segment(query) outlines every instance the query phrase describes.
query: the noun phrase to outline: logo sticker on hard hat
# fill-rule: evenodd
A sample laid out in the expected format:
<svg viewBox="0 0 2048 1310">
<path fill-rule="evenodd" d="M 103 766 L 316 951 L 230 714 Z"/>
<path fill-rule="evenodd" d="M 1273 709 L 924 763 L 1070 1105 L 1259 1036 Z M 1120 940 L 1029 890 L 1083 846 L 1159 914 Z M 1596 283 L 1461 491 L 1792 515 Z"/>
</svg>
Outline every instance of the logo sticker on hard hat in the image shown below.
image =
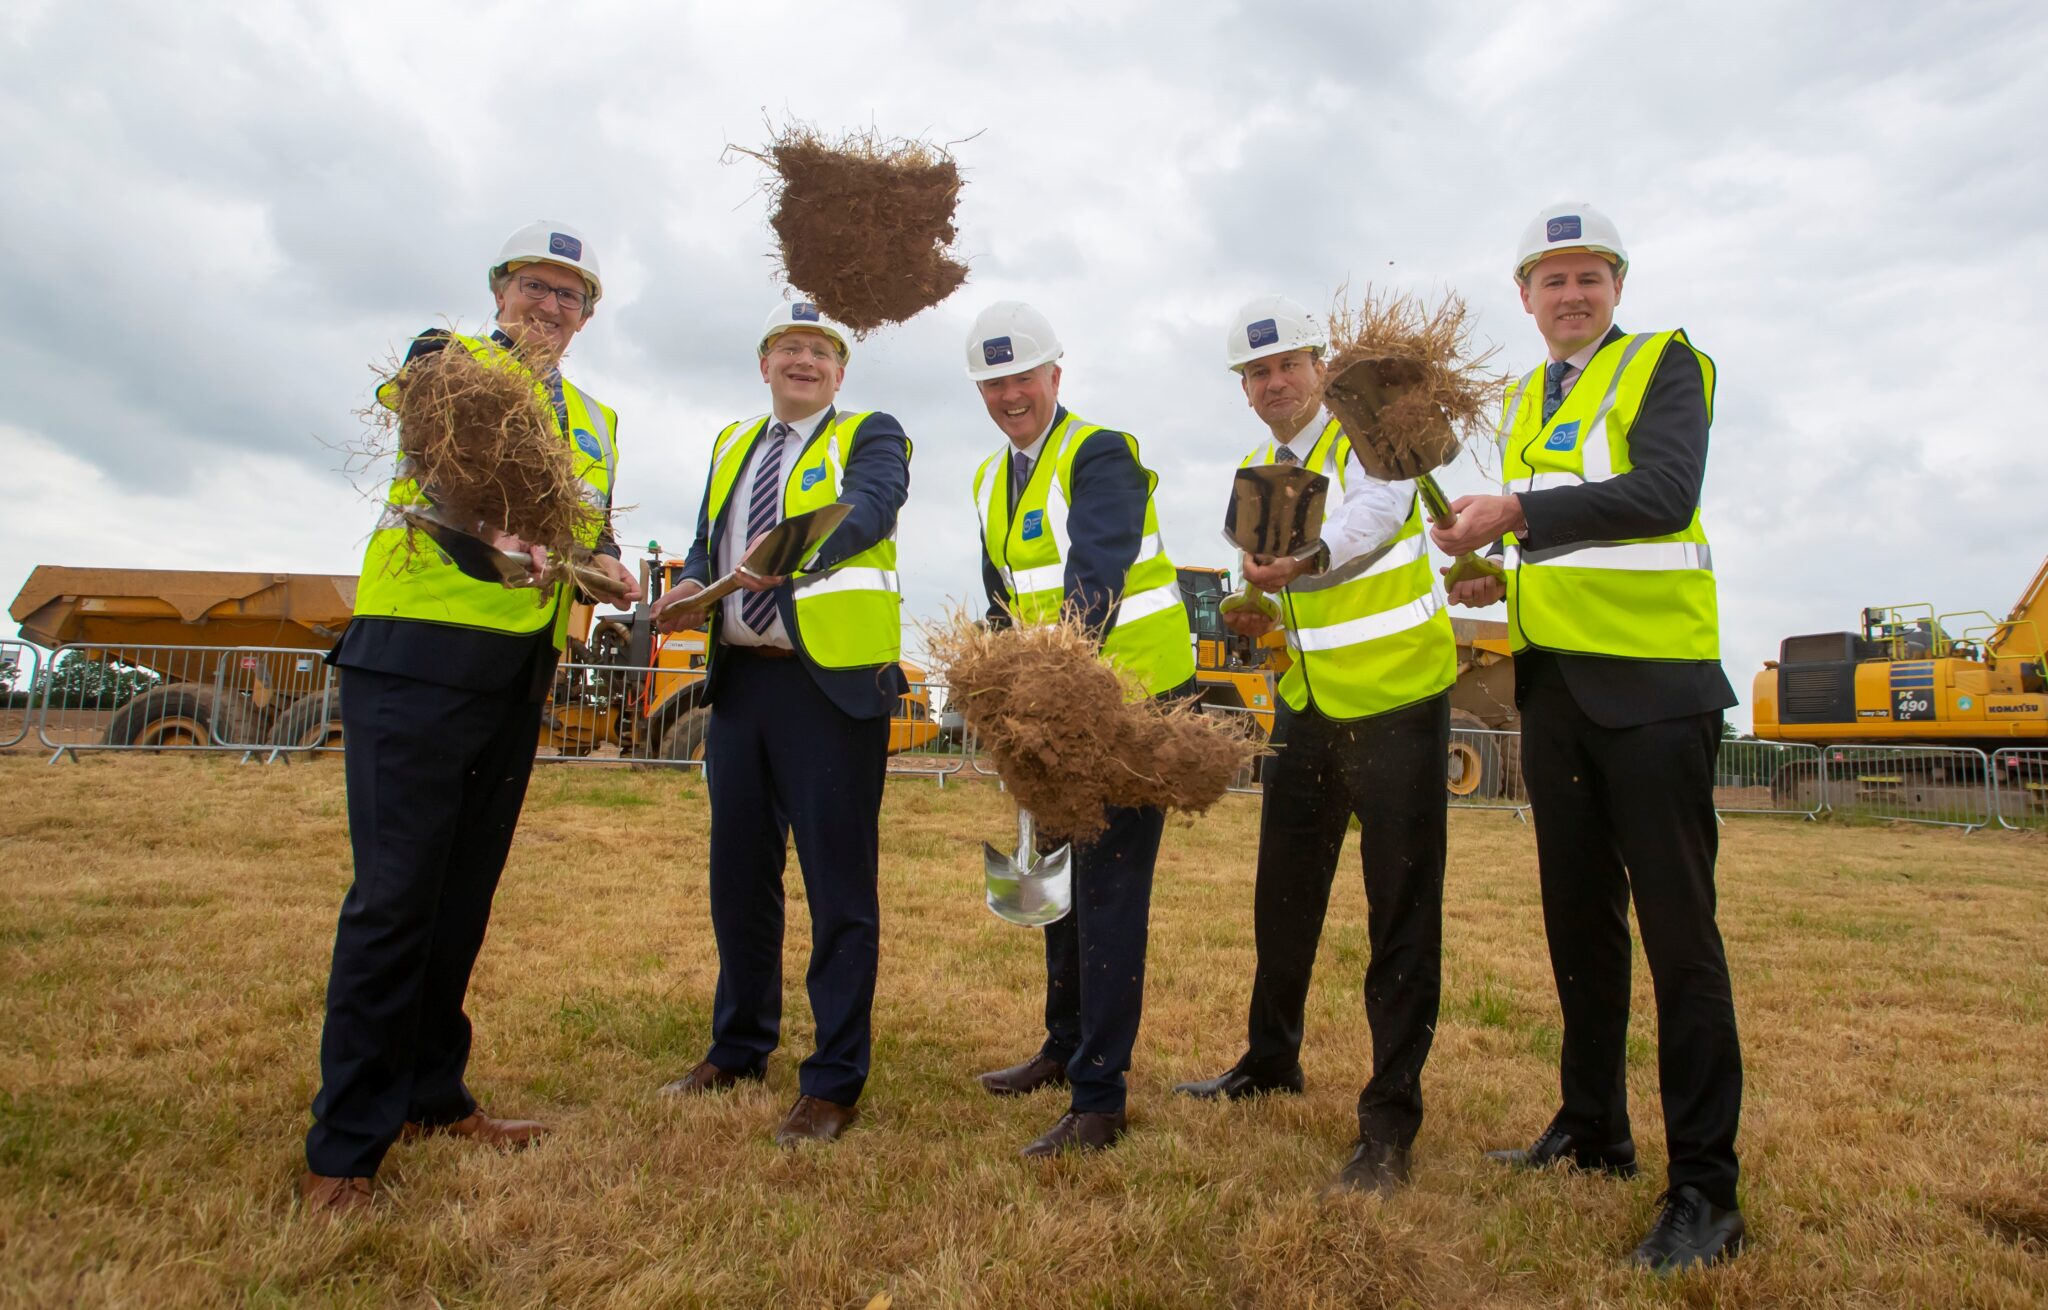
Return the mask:
<svg viewBox="0 0 2048 1310">
<path fill-rule="evenodd" d="M 826 469 L 823 463 L 803 471 L 800 484 L 800 490 L 807 491 L 825 478 L 826 474 Z"/>
<path fill-rule="evenodd" d="M 994 365 L 1013 362 L 1015 356 L 1011 337 L 1005 336 L 983 340 L 982 347 L 985 364 Z"/>
<path fill-rule="evenodd" d="M 550 254 L 557 255 L 573 261 L 580 261 L 582 247 L 580 239 L 568 234 L 557 232 L 549 233 L 548 249 Z"/>
<path fill-rule="evenodd" d="M 1582 238 L 1582 223 L 1580 215 L 1564 215 L 1549 219 L 1546 228 L 1546 240 L 1553 243 L 1565 240 L 1577 240 Z"/>
<path fill-rule="evenodd" d="M 604 454 L 602 446 L 593 433 L 587 429 L 577 428 L 573 434 L 576 444 L 586 455 L 595 460 L 601 460 Z"/>
<path fill-rule="evenodd" d="M 797 302 L 792 305 L 791 312 L 792 321 L 804 321 L 815 322 L 820 321 L 820 312 L 815 304 L 807 302 Z"/>
<path fill-rule="evenodd" d="M 1574 449 L 1577 444 L 1581 425 L 1578 420 L 1559 425 L 1545 442 L 1545 449 L 1555 451 L 1568 451 Z"/>
<path fill-rule="evenodd" d="M 1277 343 L 1279 335 L 1276 319 L 1269 318 L 1250 323 L 1247 327 L 1248 348 L 1256 348 Z"/>
<path fill-rule="evenodd" d="M 1042 535 L 1044 530 L 1043 511 L 1035 509 L 1026 512 L 1022 519 L 1021 532 L 1021 538 L 1025 540 L 1034 539 Z"/>
</svg>

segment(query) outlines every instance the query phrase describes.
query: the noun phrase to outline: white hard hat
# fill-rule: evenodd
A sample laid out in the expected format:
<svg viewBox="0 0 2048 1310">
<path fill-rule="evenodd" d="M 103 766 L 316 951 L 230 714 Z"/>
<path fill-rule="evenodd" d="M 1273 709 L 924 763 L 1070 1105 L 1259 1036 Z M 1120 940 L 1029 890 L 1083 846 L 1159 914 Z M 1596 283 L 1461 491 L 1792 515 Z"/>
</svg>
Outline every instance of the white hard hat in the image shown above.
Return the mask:
<svg viewBox="0 0 2048 1310">
<path fill-rule="evenodd" d="M 1297 302 L 1284 296 L 1270 295 L 1253 299 L 1240 308 L 1233 320 L 1226 343 L 1226 355 L 1230 369 L 1240 372 L 1250 363 L 1261 358 L 1302 349 L 1312 350 L 1319 359 L 1327 348 L 1328 340 L 1323 328 L 1309 311 Z"/>
<path fill-rule="evenodd" d="M 1000 301 L 988 307 L 976 317 L 965 345 L 968 377 L 976 382 L 1019 374 L 1061 358 L 1064 352 L 1048 318 L 1027 304 L 1016 301 Z"/>
<path fill-rule="evenodd" d="M 779 301 L 767 317 L 757 345 L 757 355 L 765 357 L 772 342 L 785 332 L 801 329 L 819 332 L 835 341 L 842 364 L 849 360 L 852 340 L 851 331 L 825 315 L 815 303 L 799 299 Z"/>
<path fill-rule="evenodd" d="M 557 221 L 538 219 L 513 232 L 505 241 L 489 272 L 494 290 L 497 277 L 512 265 L 537 262 L 557 265 L 580 273 L 588 285 L 592 304 L 602 297 L 602 286 L 597 259 L 575 227 Z"/>
<path fill-rule="evenodd" d="M 1580 201 L 1554 204 L 1543 209 L 1524 230 L 1517 255 L 1515 274 L 1517 280 L 1523 279 L 1533 265 L 1548 254 L 1584 250 L 1604 255 L 1614 263 L 1617 279 L 1626 273 L 1628 265 L 1627 254 L 1616 225 L 1605 214 L 1588 203 Z"/>
</svg>

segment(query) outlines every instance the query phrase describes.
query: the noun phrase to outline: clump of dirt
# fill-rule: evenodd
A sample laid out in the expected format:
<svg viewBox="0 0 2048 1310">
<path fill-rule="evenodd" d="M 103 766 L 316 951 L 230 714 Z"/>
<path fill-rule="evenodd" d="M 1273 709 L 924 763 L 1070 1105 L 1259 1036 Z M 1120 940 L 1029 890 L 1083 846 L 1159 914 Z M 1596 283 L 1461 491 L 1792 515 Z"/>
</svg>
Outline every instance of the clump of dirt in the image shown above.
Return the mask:
<svg viewBox="0 0 2048 1310">
<path fill-rule="evenodd" d="M 966 279 L 968 270 L 949 250 L 957 235 L 953 220 L 962 183 L 957 163 L 944 149 L 919 140 L 883 137 L 870 129 L 830 140 L 808 124 L 785 126 L 762 149 L 729 148 L 767 164 L 774 172 L 763 188 L 775 202 L 769 221 L 777 240 L 783 275 L 829 315 L 863 336 L 880 326 L 904 321 L 949 297 Z"/>
<path fill-rule="evenodd" d="M 1342 424 L 1365 471 L 1383 480 L 1410 480 L 1448 464 L 1465 444 L 1489 440 L 1507 379 L 1484 368 L 1494 351 L 1473 354 L 1471 313 L 1462 298 L 1452 293 L 1432 309 L 1419 298 L 1395 293 L 1376 293 L 1369 285 L 1355 309 L 1340 288 L 1330 316 L 1330 358 L 1321 401 Z"/>
<path fill-rule="evenodd" d="M 949 688 L 948 700 L 994 760 L 1005 783 L 1046 834 L 1084 843 L 1106 828 L 1104 806 L 1150 806 L 1196 814 L 1217 802 L 1240 771 L 1266 749 L 1240 727 L 1201 714 L 1190 704 L 1163 707 L 1149 696 L 1132 699 L 1124 677 L 1098 657 L 1090 632 L 1071 617 L 1056 624 L 988 629 L 959 612 L 945 626 L 927 633 L 927 645 Z"/>
<path fill-rule="evenodd" d="M 566 559 L 575 551 L 577 530 L 597 511 L 585 499 L 569 445 L 564 441 L 531 372 L 510 362 L 486 363 L 457 344 L 378 371 L 396 387 L 395 410 L 378 406 L 367 412 L 375 427 L 370 454 L 403 454 L 427 494 L 451 519 L 512 534 Z"/>
</svg>

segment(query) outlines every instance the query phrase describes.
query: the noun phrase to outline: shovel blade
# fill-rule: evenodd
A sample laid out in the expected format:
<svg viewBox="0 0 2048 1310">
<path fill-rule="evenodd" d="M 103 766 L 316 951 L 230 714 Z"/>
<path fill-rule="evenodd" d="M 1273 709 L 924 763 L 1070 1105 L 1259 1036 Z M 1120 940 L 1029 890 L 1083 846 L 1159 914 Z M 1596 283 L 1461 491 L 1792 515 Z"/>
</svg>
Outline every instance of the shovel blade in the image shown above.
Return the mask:
<svg viewBox="0 0 2048 1310">
<path fill-rule="evenodd" d="M 851 504 L 835 502 L 817 509 L 789 517 L 759 538 L 747 551 L 741 565 L 750 572 L 761 577 L 785 576 L 798 570 L 826 540 L 851 510 Z"/>
<path fill-rule="evenodd" d="M 1234 477 L 1224 523 L 1225 539 L 1249 555 L 1267 560 L 1293 556 L 1309 548 L 1321 535 L 1329 478 L 1296 465 L 1269 464 L 1239 469 Z"/>
<path fill-rule="evenodd" d="M 1022 866 L 1017 858 L 984 843 L 985 897 L 989 910 L 1006 922 L 1029 927 L 1041 927 L 1064 918 L 1072 909 L 1072 845 L 1065 845 Z"/>
</svg>

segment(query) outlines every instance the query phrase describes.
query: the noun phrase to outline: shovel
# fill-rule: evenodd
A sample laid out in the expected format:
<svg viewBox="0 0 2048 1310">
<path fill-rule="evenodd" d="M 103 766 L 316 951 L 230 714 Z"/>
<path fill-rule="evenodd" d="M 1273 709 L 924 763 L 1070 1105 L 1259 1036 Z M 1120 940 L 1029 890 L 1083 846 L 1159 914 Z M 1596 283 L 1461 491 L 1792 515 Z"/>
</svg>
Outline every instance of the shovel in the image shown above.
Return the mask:
<svg viewBox="0 0 2048 1310">
<path fill-rule="evenodd" d="M 849 503 L 836 502 L 787 518 L 757 539 L 734 570 L 678 604 L 694 609 L 710 605 L 739 589 L 742 575 L 754 578 L 785 576 L 803 566 L 853 508 Z"/>
<path fill-rule="evenodd" d="M 1006 922 L 1031 927 L 1042 927 L 1064 918 L 1072 908 L 1072 847 L 1069 843 L 1042 857 L 1036 853 L 1035 820 L 1030 811 L 1020 807 L 1018 817 L 1018 846 L 1013 858 L 984 842 L 986 904 L 991 911 Z"/>
<path fill-rule="evenodd" d="M 439 507 L 430 505 L 406 505 L 399 512 L 409 525 L 424 532 L 464 575 L 480 581 L 495 582 L 509 589 L 533 588 L 542 593 L 538 603 L 546 604 L 545 593 L 565 575 L 585 592 L 614 606 L 624 606 L 626 593 L 622 584 L 589 562 L 590 553 L 579 548 L 579 555 L 566 560 L 556 559 L 539 575 L 534 574 L 528 555 L 499 549 L 481 536 L 450 521 Z"/>
<path fill-rule="evenodd" d="M 1235 474 L 1224 523 L 1224 540 L 1262 563 L 1284 558 L 1299 559 L 1312 552 L 1321 534 L 1329 478 L 1296 465 L 1268 464 L 1239 469 Z M 1218 610 L 1227 613 L 1252 604 L 1277 619 L 1277 609 L 1260 589 L 1245 580 L 1244 590 L 1223 599 Z"/>
</svg>

